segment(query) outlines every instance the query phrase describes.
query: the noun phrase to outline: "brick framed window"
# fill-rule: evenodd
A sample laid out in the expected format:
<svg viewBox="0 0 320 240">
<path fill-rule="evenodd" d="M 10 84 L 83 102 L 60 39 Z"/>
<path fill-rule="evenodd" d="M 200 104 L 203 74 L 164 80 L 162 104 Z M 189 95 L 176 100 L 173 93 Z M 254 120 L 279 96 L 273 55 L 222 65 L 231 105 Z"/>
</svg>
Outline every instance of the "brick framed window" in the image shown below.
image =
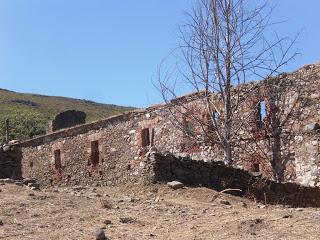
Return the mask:
<svg viewBox="0 0 320 240">
<path fill-rule="evenodd" d="M 94 168 L 98 166 L 100 161 L 99 145 L 99 141 L 91 141 L 90 146 L 90 166 L 91 164 Z"/>
<path fill-rule="evenodd" d="M 150 130 L 149 128 L 145 128 L 141 130 L 141 147 L 145 147 L 150 146 L 151 141 L 150 140 Z"/>
<path fill-rule="evenodd" d="M 60 169 L 62 168 L 61 155 L 61 151 L 60 149 L 56 149 L 55 151 L 54 149 L 54 166 L 56 170 Z"/>
<path fill-rule="evenodd" d="M 87 160 L 87 168 L 89 175 L 89 176 L 93 176 L 97 175 L 102 174 L 101 170 L 99 169 L 104 160 L 103 148 L 103 142 L 100 134 L 93 134 L 88 136 L 87 141 L 87 151 L 88 155 Z"/>
<path fill-rule="evenodd" d="M 140 147 L 144 148 L 146 147 L 153 146 L 154 144 L 154 128 L 143 128 L 140 132 Z"/>
<path fill-rule="evenodd" d="M 59 182 L 63 180 L 64 178 L 65 166 L 64 159 L 63 148 L 62 143 L 57 143 L 52 146 L 52 157 L 51 164 L 52 180 L 55 182 Z"/>
</svg>

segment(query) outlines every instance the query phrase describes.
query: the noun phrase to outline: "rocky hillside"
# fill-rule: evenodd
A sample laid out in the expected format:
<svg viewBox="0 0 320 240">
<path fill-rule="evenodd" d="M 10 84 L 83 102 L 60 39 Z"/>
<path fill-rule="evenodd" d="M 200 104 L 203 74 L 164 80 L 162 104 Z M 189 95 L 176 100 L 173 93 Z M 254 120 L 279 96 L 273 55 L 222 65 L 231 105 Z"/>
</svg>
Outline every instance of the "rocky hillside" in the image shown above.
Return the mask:
<svg viewBox="0 0 320 240">
<path fill-rule="evenodd" d="M 71 109 L 83 111 L 87 114 L 87 122 L 91 122 L 97 120 L 121 113 L 133 109 L 130 107 L 125 107 L 113 105 L 96 103 L 92 101 L 68 98 L 64 97 L 57 97 L 31 94 L 19 93 L 3 89 L 0 89 L 0 142 L 5 140 L 5 122 L 8 118 L 10 122 L 10 138 L 24 140 L 45 133 L 47 122 L 60 112 Z"/>
</svg>

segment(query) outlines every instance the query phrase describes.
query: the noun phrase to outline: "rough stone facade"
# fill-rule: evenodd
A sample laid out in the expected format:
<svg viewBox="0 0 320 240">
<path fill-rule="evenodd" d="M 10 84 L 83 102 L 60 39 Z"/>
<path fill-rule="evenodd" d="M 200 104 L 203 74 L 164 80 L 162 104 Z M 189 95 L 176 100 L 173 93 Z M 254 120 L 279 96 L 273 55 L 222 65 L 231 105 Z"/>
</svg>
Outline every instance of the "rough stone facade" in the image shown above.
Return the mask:
<svg viewBox="0 0 320 240">
<path fill-rule="evenodd" d="M 23 176 L 35 178 L 44 184 L 86 184 L 97 183 L 105 185 L 112 185 L 122 182 L 135 181 L 148 163 L 148 157 L 150 151 L 169 152 L 177 156 L 190 156 L 193 160 L 216 161 L 222 161 L 222 152 L 220 148 L 207 142 L 205 138 L 200 137 L 196 140 L 188 138 L 185 132 L 175 124 L 177 118 L 168 112 L 171 105 L 158 105 L 142 110 L 138 110 L 96 122 L 59 130 L 37 138 L 26 141 L 21 144 Z M 298 102 L 294 102 L 294 111 L 290 112 L 290 119 L 282 126 L 281 147 L 283 162 L 276 167 L 284 172 L 284 181 L 298 183 L 310 186 L 319 186 L 320 168 L 320 142 L 318 125 L 320 121 L 320 96 L 319 92 L 320 80 L 320 65 L 310 65 L 290 74 L 283 74 L 274 79 L 281 90 L 286 96 L 282 109 L 284 113 L 291 111 L 289 106 L 294 101 L 296 92 L 294 89 L 305 89 L 307 93 Z M 254 87 L 255 91 L 245 102 L 237 114 L 238 119 L 246 119 L 247 124 L 238 134 L 236 143 L 233 147 L 235 167 L 251 172 L 258 172 L 269 179 L 273 179 L 272 168 L 270 161 L 270 136 L 266 125 L 269 115 L 261 117 L 261 101 L 265 101 L 267 112 L 273 111 L 269 105 L 270 98 L 266 93 L 264 81 L 256 83 L 252 83 L 242 87 Z M 201 105 L 194 95 L 189 95 L 173 101 L 181 100 L 186 104 L 193 106 L 194 111 L 201 112 Z M 281 88 L 283 81 L 290 81 L 290 89 Z M 254 114 L 247 117 L 243 113 L 253 110 Z M 185 121 L 187 127 L 191 122 Z"/>
</svg>

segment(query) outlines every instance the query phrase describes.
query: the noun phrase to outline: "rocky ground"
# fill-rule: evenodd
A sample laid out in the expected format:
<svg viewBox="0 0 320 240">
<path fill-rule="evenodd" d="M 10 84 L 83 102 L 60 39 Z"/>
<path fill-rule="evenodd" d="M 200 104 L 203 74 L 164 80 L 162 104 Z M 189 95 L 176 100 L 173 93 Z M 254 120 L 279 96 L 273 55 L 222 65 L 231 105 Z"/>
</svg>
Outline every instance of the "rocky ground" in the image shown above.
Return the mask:
<svg viewBox="0 0 320 240">
<path fill-rule="evenodd" d="M 22 239 L 43 240 L 53 239 L 58 240 L 79 239 L 84 240 L 96 239 L 91 233 L 96 229 L 102 228 L 110 240 L 124 239 L 128 240 L 139 239 L 173 239 L 177 240 L 226 239 L 319 239 L 320 231 L 320 209 L 297 209 L 281 206 L 267 206 L 255 203 L 245 199 L 223 194 L 218 195 L 215 191 L 204 188 L 185 188 L 174 190 L 164 185 L 141 186 L 139 185 L 115 187 L 87 187 L 51 188 L 38 190 L 24 185 L 11 183 L 0 183 L 0 239 L 20 240 Z"/>
</svg>

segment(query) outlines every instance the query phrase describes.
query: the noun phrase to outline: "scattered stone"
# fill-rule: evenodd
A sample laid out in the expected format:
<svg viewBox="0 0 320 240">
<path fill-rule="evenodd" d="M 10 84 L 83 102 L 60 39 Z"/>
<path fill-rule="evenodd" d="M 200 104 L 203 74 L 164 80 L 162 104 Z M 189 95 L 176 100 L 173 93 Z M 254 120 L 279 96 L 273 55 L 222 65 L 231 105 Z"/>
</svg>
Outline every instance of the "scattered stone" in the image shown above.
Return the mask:
<svg viewBox="0 0 320 240">
<path fill-rule="evenodd" d="M 4 224 L 2 220 L 0 220 L 0 226 L 3 226 Z"/>
<path fill-rule="evenodd" d="M 21 182 L 15 182 L 15 185 L 19 186 L 23 186 L 25 185 Z"/>
<path fill-rule="evenodd" d="M 97 193 L 90 193 L 86 196 L 89 198 L 94 198 L 101 197 L 101 194 Z"/>
<path fill-rule="evenodd" d="M 28 187 L 32 190 L 40 190 L 40 184 L 36 183 L 28 183 Z"/>
<path fill-rule="evenodd" d="M 294 210 L 302 212 L 304 209 L 302 208 L 297 208 Z"/>
<path fill-rule="evenodd" d="M 119 203 L 126 202 L 131 203 L 136 202 L 140 200 L 139 198 L 125 197 L 121 198 L 116 201 Z"/>
<path fill-rule="evenodd" d="M 283 218 L 285 219 L 292 218 L 294 216 L 290 214 L 286 215 L 284 215 Z"/>
<path fill-rule="evenodd" d="M 8 184 L 14 183 L 16 182 L 12 179 L 8 178 L 5 179 L 0 179 L 0 182 L 5 183 L 10 183 Z"/>
<path fill-rule="evenodd" d="M 206 213 L 209 209 L 210 208 L 204 208 L 206 209 L 202 209 L 202 213 Z"/>
<path fill-rule="evenodd" d="M 261 209 L 264 209 L 268 206 L 264 205 L 259 205 L 258 207 Z"/>
<path fill-rule="evenodd" d="M 37 180 L 33 179 L 25 178 L 27 179 L 23 179 L 22 182 L 23 184 L 27 185 L 31 183 L 35 183 L 33 184 L 37 183 Z"/>
<path fill-rule="evenodd" d="M 76 186 L 72 187 L 73 192 L 74 191 L 78 191 L 76 192 L 81 191 L 86 189 L 86 188 L 80 185 L 78 186 Z"/>
<path fill-rule="evenodd" d="M 241 202 L 241 206 L 245 208 L 249 207 L 248 206 L 245 202 Z"/>
<path fill-rule="evenodd" d="M 43 224 L 38 226 L 40 228 L 48 228 L 50 226 Z"/>
<path fill-rule="evenodd" d="M 15 145 L 20 143 L 20 141 L 18 140 L 12 140 L 7 143 L 10 145 Z"/>
<path fill-rule="evenodd" d="M 92 233 L 95 238 L 95 240 L 107 240 L 107 238 L 104 231 L 102 231 L 104 230 L 100 228 L 95 230 L 94 229 L 93 233 Z"/>
<path fill-rule="evenodd" d="M 3 148 L 3 152 L 7 152 L 11 150 L 11 146 L 9 145 L 4 145 Z"/>
<path fill-rule="evenodd" d="M 184 186 L 181 182 L 177 181 L 170 181 L 172 182 L 168 182 L 167 185 L 168 186 L 173 189 L 175 190 L 183 188 Z"/>
<path fill-rule="evenodd" d="M 120 217 L 120 223 L 127 223 L 125 224 L 130 223 L 136 222 L 135 221 L 135 219 L 131 217 Z"/>
<path fill-rule="evenodd" d="M 223 199 L 219 201 L 221 202 L 219 203 L 226 205 L 230 205 L 232 204 L 228 201 Z"/>
<path fill-rule="evenodd" d="M 105 199 L 101 199 L 100 202 L 101 207 L 105 209 L 111 209 L 112 208 L 112 204 L 109 200 Z"/>
<path fill-rule="evenodd" d="M 307 125 L 304 127 L 305 132 L 306 131 L 314 131 L 320 129 L 320 125 L 317 123 L 311 123 Z"/>
<path fill-rule="evenodd" d="M 112 221 L 110 220 L 104 220 L 103 224 L 104 223 L 106 225 L 111 225 L 112 223 Z"/>
</svg>

